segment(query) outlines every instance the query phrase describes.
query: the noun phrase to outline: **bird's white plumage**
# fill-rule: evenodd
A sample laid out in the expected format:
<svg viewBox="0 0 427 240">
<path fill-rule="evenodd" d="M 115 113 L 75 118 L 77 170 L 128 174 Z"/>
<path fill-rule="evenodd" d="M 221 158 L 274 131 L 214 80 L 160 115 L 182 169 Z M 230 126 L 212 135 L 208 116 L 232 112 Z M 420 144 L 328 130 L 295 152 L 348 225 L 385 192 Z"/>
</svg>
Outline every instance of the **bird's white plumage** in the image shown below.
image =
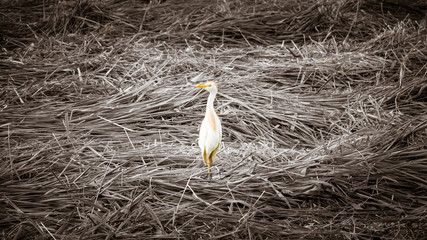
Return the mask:
<svg viewBox="0 0 427 240">
<path fill-rule="evenodd" d="M 208 116 L 205 116 L 202 122 L 199 133 L 199 146 L 203 154 L 204 149 L 206 149 L 206 153 L 208 154 L 214 151 L 218 146 L 221 143 L 222 129 L 219 117 L 214 112 L 215 122 L 215 128 L 218 131 L 214 131 L 210 126 L 209 128 Z"/>
<path fill-rule="evenodd" d="M 209 171 L 212 163 L 219 148 L 220 142 L 221 144 L 222 130 L 221 123 L 219 118 L 215 112 L 213 105 L 218 89 L 216 83 L 210 81 L 205 84 L 198 85 L 197 87 L 204 88 L 210 93 L 208 99 L 206 107 L 206 111 L 205 116 L 202 122 L 199 133 L 199 138 L 198 143 L 201 150 L 204 162 L 208 165 Z"/>
</svg>

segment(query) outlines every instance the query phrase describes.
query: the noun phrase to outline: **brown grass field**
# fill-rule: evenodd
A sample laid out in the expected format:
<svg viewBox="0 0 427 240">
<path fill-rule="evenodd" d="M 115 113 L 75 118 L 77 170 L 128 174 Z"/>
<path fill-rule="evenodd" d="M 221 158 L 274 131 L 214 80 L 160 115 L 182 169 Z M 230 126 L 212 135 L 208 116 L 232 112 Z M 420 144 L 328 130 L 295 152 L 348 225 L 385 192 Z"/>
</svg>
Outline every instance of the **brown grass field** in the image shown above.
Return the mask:
<svg viewBox="0 0 427 240">
<path fill-rule="evenodd" d="M 378 239 L 423 239 L 427 234 L 427 5 L 424 1 L 394 0 L 287 0 L 217 0 L 209 1 L 151 0 L 65 0 L 0 0 L 0 6 L 0 158 L 0 239 Z M 223 123 L 223 142 L 213 166 L 213 178 L 209 181 L 197 144 L 198 128 L 203 118 L 208 93 L 194 87 L 208 80 L 217 81 L 220 92 L 214 104 Z"/>
</svg>

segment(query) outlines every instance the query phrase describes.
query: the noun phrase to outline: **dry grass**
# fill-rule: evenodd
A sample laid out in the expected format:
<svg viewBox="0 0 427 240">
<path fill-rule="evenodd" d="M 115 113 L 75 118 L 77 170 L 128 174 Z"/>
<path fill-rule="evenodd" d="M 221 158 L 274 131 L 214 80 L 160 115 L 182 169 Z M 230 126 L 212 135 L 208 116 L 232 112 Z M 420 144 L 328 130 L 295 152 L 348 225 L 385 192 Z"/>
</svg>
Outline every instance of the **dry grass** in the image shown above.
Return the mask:
<svg viewBox="0 0 427 240">
<path fill-rule="evenodd" d="M 426 19 L 417 9 L 426 9 L 420 2 L 384 1 L 382 7 L 378 1 L 287 1 L 286 5 L 276 1 L 209 1 L 205 2 L 155 1 L 119 1 L 2 1 L 0 28 L 2 50 L 0 62 L 1 75 L 0 132 L 1 141 L 0 182 L 0 217 L 1 237 L 5 239 L 110 239 L 172 238 L 273 239 L 419 239 L 426 235 L 427 215 L 427 93 L 426 64 L 427 60 Z M 196 141 L 207 95 L 193 86 L 204 80 L 216 80 L 221 88 L 216 104 L 223 125 L 224 143 L 214 164 L 213 181 L 206 180 L 207 169 L 202 164 Z M 199 73 L 203 73 L 203 80 L 194 80 Z"/>
</svg>

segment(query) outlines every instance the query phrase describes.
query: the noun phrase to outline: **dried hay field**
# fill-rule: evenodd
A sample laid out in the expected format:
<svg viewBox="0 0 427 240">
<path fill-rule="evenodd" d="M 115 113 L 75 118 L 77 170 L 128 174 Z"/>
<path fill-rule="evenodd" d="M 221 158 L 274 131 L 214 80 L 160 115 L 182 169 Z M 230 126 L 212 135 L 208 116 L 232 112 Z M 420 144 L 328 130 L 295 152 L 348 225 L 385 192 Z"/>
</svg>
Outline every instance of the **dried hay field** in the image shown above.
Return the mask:
<svg viewBox="0 0 427 240">
<path fill-rule="evenodd" d="M 427 19 L 425 1 L 385 0 L 296 1 L 252 0 L 182 1 L 176 0 L 154 1 L 117 0 L 95 1 L 78 0 L 58 1 L 50 0 L 4 1 L 0 2 L 0 102 L 0 226 L 2 239 L 348 239 L 422 239 L 427 233 Z M 197 145 L 198 129 L 203 117 L 208 93 L 194 87 L 208 80 L 217 81 L 220 90 L 215 105 L 223 125 L 223 142 L 213 166 L 213 177 L 210 182 Z"/>
</svg>

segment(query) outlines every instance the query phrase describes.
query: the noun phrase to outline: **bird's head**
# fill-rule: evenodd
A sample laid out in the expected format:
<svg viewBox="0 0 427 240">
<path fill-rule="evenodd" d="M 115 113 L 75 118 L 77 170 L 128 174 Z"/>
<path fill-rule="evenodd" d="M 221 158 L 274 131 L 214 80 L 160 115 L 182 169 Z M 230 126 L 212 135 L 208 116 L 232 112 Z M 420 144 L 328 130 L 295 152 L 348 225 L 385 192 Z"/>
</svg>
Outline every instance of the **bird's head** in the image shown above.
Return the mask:
<svg viewBox="0 0 427 240">
<path fill-rule="evenodd" d="M 218 91 L 218 87 L 216 83 L 212 81 L 209 81 L 204 84 L 197 85 L 196 88 L 203 88 L 209 92 L 212 93 L 217 93 Z"/>
</svg>

